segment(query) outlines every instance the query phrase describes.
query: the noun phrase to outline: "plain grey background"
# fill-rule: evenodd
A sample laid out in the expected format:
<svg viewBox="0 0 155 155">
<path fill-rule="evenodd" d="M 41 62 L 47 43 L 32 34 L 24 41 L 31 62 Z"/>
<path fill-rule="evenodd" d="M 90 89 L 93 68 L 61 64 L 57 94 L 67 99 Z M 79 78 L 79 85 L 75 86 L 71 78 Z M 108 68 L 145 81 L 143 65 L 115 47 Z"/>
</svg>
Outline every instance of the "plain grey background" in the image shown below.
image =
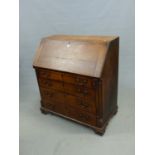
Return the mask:
<svg viewBox="0 0 155 155">
<path fill-rule="evenodd" d="M 134 0 L 55 0 L 20 0 L 20 155 L 87 155 L 85 154 L 94 155 L 134 155 Z M 68 34 L 97 35 L 116 35 L 120 36 L 119 76 L 118 104 L 119 108 L 117 115 L 111 120 L 103 137 L 98 136 L 90 129 L 80 125 L 55 116 L 41 114 L 39 109 L 40 105 L 40 97 L 35 75 L 32 65 L 34 55 L 41 38 L 53 34 Z"/>
</svg>

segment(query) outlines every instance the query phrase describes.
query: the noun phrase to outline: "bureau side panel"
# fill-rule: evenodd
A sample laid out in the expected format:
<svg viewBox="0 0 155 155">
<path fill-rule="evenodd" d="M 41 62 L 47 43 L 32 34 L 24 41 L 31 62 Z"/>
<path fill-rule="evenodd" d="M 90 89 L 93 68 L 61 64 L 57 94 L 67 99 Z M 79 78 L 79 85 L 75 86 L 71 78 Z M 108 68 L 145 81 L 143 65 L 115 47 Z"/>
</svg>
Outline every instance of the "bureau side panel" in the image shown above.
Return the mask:
<svg viewBox="0 0 155 155">
<path fill-rule="evenodd" d="M 117 98 L 118 80 L 118 62 L 119 42 L 119 38 L 117 38 L 109 44 L 109 47 L 104 66 L 102 76 L 102 96 L 103 114 L 103 121 L 107 121 L 107 118 L 108 120 L 110 116 L 117 112 Z"/>
</svg>

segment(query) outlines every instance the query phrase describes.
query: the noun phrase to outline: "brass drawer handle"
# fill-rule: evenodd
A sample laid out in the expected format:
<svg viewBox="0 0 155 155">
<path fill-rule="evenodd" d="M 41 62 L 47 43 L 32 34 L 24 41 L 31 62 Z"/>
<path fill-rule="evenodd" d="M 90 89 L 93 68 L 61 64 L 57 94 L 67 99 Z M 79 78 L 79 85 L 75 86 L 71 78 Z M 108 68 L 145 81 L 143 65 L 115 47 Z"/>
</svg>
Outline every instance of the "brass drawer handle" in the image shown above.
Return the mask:
<svg viewBox="0 0 155 155">
<path fill-rule="evenodd" d="M 76 78 L 76 81 L 78 85 L 85 85 L 87 83 L 87 79 L 84 79 Z"/>
<path fill-rule="evenodd" d="M 88 94 L 88 90 L 85 88 L 77 88 L 77 92 L 80 93 L 84 94 L 84 95 Z"/>
</svg>

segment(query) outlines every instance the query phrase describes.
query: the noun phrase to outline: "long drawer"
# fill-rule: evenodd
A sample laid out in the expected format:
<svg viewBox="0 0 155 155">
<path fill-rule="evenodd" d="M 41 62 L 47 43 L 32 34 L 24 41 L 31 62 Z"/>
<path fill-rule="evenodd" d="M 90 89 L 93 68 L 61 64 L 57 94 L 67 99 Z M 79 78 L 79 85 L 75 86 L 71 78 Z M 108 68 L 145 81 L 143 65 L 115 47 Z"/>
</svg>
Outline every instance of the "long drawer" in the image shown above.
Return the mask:
<svg viewBox="0 0 155 155">
<path fill-rule="evenodd" d="M 87 87 L 92 89 L 93 87 L 94 89 L 94 80 L 93 78 L 80 75 L 79 75 L 68 73 L 61 72 L 52 70 L 42 69 L 37 69 L 37 71 L 39 78 L 44 78 L 52 80 L 62 81 L 68 83 L 76 85 L 81 86 Z"/>
<path fill-rule="evenodd" d="M 64 83 L 64 91 L 67 93 L 72 94 L 78 96 L 85 96 L 89 98 L 94 99 L 95 97 L 95 91 L 86 87 L 82 86 L 77 86 L 72 84 Z"/>
<path fill-rule="evenodd" d="M 51 111 L 53 111 L 61 114 L 66 115 L 66 112 L 65 105 L 59 102 L 50 100 L 42 100 L 42 106 L 47 109 Z"/>
<path fill-rule="evenodd" d="M 83 76 L 79 75 L 75 75 L 67 73 L 63 73 L 63 81 L 67 82 L 65 83 L 75 84 L 73 85 L 83 86 L 88 88 L 92 88 L 90 89 L 94 88 L 94 83 L 92 78 L 90 78 Z"/>
<path fill-rule="evenodd" d="M 47 109 L 51 111 L 53 111 L 68 117 L 79 121 L 82 122 L 86 123 L 87 124 L 94 125 L 95 127 L 96 123 L 96 119 L 95 115 L 93 115 L 85 111 L 80 110 L 76 108 L 73 106 L 65 105 L 61 103 L 52 101 L 44 101 L 43 99 L 42 104 L 42 106 Z"/>
<path fill-rule="evenodd" d="M 62 92 L 57 91 L 52 89 L 48 89 L 40 87 L 41 94 L 42 100 L 47 101 L 56 101 L 62 103 L 64 103 L 65 99 L 65 94 Z"/>
<path fill-rule="evenodd" d="M 63 82 L 65 83 L 59 81 L 51 80 L 43 78 L 39 78 L 39 83 L 40 87 L 43 87 L 48 89 L 52 89 L 60 91 L 71 94 L 77 96 L 82 96 L 80 97 L 84 96 L 89 99 L 92 100 L 96 99 L 95 98 L 95 91 L 93 89 L 89 89 L 89 88 L 83 86 L 79 86 L 67 83 Z"/>
<path fill-rule="evenodd" d="M 39 83 L 40 87 L 47 88 L 48 89 L 52 89 L 60 91 L 64 91 L 64 87 L 62 82 L 48 79 L 43 78 L 39 78 Z"/>
<path fill-rule="evenodd" d="M 55 101 L 61 103 L 63 103 L 65 105 L 69 105 L 74 106 L 81 109 L 82 110 L 84 110 L 94 114 L 96 114 L 95 100 L 92 100 L 85 96 L 79 97 L 69 94 L 62 92 L 61 92 L 51 89 L 44 88 L 40 87 L 41 94 L 42 100 L 47 101 L 52 101 L 50 102 Z"/>
<path fill-rule="evenodd" d="M 65 110 L 68 112 L 66 114 L 67 116 L 82 122 L 93 125 L 96 125 L 96 119 L 95 115 L 91 115 L 90 113 L 80 110 L 74 107 L 69 106 L 65 106 Z"/>
<path fill-rule="evenodd" d="M 62 73 L 57 71 L 52 71 L 45 69 L 38 69 L 37 72 L 38 72 L 38 76 L 41 78 L 51 79 L 52 80 L 57 80 L 62 81 L 63 80 L 62 77 Z"/>
<path fill-rule="evenodd" d="M 65 103 L 69 105 L 74 106 L 82 110 L 87 111 L 91 113 L 96 114 L 96 111 L 95 100 L 90 100 L 86 97 L 85 96 L 83 97 L 79 97 L 68 94 L 65 94 Z"/>
</svg>

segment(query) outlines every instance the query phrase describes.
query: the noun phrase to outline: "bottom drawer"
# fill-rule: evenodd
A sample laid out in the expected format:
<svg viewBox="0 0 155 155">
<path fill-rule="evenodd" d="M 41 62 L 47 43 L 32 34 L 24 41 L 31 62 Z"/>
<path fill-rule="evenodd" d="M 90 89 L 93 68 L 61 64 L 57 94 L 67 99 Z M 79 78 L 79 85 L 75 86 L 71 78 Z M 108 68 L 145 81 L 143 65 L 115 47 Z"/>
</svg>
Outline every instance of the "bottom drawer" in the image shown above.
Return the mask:
<svg viewBox="0 0 155 155">
<path fill-rule="evenodd" d="M 67 107 L 65 106 L 66 115 L 69 117 L 77 120 L 88 124 L 93 125 L 95 126 L 96 124 L 96 117 L 95 116 L 88 113 L 84 111 L 71 107 Z"/>
<path fill-rule="evenodd" d="M 64 105 L 61 103 L 53 101 L 48 101 L 44 100 L 43 102 L 42 100 L 42 106 L 47 109 L 51 111 L 52 111 L 65 115 L 66 113 Z"/>
<path fill-rule="evenodd" d="M 61 103 L 50 101 L 42 101 L 42 106 L 47 109 L 51 111 L 53 111 L 60 114 L 64 115 L 70 118 L 72 118 L 81 122 L 83 122 L 87 124 L 95 126 L 96 124 L 96 118 L 95 116 L 90 114 L 90 113 L 83 111 L 74 107 L 73 107 L 66 105 L 65 105 Z"/>
</svg>

